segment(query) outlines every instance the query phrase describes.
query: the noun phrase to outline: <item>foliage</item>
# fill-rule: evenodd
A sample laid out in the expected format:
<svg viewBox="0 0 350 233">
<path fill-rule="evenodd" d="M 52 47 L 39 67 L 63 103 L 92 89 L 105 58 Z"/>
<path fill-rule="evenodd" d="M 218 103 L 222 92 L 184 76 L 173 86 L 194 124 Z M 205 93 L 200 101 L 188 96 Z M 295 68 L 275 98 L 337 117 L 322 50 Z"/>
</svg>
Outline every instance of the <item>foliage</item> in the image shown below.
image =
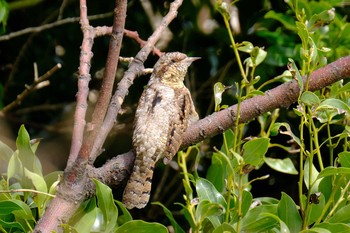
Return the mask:
<svg viewBox="0 0 350 233">
<path fill-rule="evenodd" d="M 197 169 L 204 158 L 198 145 L 178 153 L 178 163 L 182 176 L 182 184 L 184 189 L 183 202 L 177 203 L 185 220 L 193 232 L 350 232 L 349 202 L 350 170 L 349 136 L 350 132 L 349 123 L 350 116 L 349 99 L 350 83 L 339 82 L 321 91 L 313 92 L 308 91 L 308 82 L 303 83 L 302 76 L 310 77 L 312 72 L 325 64 L 350 53 L 350 24 L 334 9 L 343 2 L 339 0 L 327 1 L 285 1 L 288 7 L 282 12 L 271 10 L 266 13 L 256 34 L 262 39 L 266 40 L 266 48 L 249 41 L 237 42 L 230 24 L 232 6 L 225 1 L 217 0 L 215 9 L 222 17 L 230 45 L 239 69 L 240 80 L 229 80 L 228 76 L 213 85 L 215 112 L 228 106 L 224 98 L 236 101 L 239 114 L 241 102 L 256 95 L 261 95 L 263 89 L 276 82 L 285 82 L 296 78 L 300 87 L 298 102 L 290 113 L 300 122 L 297 130 L 291 122 L 284 120 L 278 109 L 260 116 L 255 120 L 261 130 L 255 135 L 249 134 L 249 123 L 240 125 L 238 113 L 235 126 L 222 134 L 222 144 L 220 149 L 215 148 L 211 151 L 210 164 L 203 174 L 199 175 Z M 6 232 L 31 231 L 39 218 L 43 215 L 45 208 L 56 188 L 59 172 L 43 176 L 41 165 L 35 154 L 38 143 L 31 141 L 26 130 L 21 126 L 16 143 L 17 150 L 13 151 L 0 141 L 0 160 L 7 164 L 7 171 L 0 182 L 0 230 Z M 95 179 L 96 196 L 84 202 L 69 223 L 63 226 L 67 232 L 167 232 L 167 228 L 162 223 L 152 223 L 140 220 L 134 220 L 129 212 L 120 202 L 113 199 L 112 190 Z M 252 187 L 262 180 L 268 179 L 268 174 L 254 178 L 250 177 L 251 173 L 263 167 L 267 166 L 275 171 L 293 176 L 298 176 L 298 194 L 296 198 L 285 192 L 281 193 L 280 198 L 269 197 L 254 197 Z M 155 202 L 164 212 L 175 232 L 182 233 L 188 230 L 165 204 Z M 276 68 L 287 64 L 289 68 L 273 79 L 265 80 L 258 74 L 265 65 Z M 0 0 L 0 21 L 5 26 L 6 18 Z M 277 148 L 283 151 L 279 156 L 270 156 L 270 151 Z M 288 135 L 288 143 L 275 138 Z M 194 157 L 194 171 L 187 163 Z"/>
</svg>

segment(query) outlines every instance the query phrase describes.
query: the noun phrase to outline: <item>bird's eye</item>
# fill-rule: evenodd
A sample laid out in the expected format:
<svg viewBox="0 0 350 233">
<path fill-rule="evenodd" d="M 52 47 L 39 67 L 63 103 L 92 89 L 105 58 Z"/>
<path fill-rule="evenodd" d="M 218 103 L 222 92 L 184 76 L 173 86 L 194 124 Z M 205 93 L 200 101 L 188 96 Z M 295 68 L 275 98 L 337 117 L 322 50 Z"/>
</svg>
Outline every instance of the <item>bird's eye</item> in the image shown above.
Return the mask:
<svg viewBox="0 0 350 233">
<path fill-rule="evenodd" d="M 175 59 L 171 59 L 171 63 L 175 63 L 177 61 Z"/>
</svg>

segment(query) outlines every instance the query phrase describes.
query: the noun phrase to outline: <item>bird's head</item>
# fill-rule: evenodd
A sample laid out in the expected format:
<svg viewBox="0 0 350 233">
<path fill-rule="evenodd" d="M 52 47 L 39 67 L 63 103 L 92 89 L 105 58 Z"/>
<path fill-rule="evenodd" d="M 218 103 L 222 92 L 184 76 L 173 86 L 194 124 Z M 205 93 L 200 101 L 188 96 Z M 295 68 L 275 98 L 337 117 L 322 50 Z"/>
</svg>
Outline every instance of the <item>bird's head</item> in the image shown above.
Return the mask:
<svg viewBox="0 0 350 233">
<path fill-rule="evenodd" d="M 199 57 L 189 57 L 185 54 L 178 52 L 169 52 L 171 53 L 166 53 L 160 57 L 154 67 L 153 74 L 155 77 L 159 79 L 162 83 L 170 85 L 183 85 L 183 81 L 189 67 L 193 61 L 200 59 Z"/>
</svg>

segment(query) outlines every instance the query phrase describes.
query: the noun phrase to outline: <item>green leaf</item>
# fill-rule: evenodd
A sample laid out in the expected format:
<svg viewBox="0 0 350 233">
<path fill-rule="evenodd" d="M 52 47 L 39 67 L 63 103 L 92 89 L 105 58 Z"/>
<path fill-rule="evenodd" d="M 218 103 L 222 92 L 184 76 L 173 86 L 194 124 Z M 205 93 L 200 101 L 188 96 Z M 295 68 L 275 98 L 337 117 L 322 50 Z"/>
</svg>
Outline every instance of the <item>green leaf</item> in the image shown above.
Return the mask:
<svg viewBox="0 0 350 233">
<path fill-rule="evenodd" d="M 129 221 L 133 220 L 133 219 L 130 213 L 125 207 L 122 202 L 115 200 L 115 204 L 116 203 L 123 214 L 119 214 L 118 221 L 117 221 L 119 226 L 120 225 L 121 225 Z"/>
<path fill-rule="evenodd" d="M 339 89 L 337 91 L 337 95 L 341 94 L 345 92 L 345 93 L 350 91 L 350 82 L 347 83 Z"/>
<path fill-rule="evenodd" d="M 289 30 L 294 31 L 296 30 L 295 22 L 294 18 L 283 13 L 276 13 L 276 12 L 272 10 L 268 12 L 267 12 L 264 17 L 267 18 L 275 19 L 276 20 L 283 24 L 284 27 Z"/>
<path fill-rule="evenodd" d="M 243 190 L 242 195 L 242 199 L 241 203 L 242 203 L 241 209 L 241 213 L 242 217 L 244 217 L 248 211 L 250 209 L 253 198 L 252 194 L 249 191 Z"/>
<path fill-rule="evenodd" d="M 13 200 L 8 200 L 0 201 L 0 215 L 4 215 L 11 214 L 14 212 L 12 211 L 16 211 L 16 216 L 17 216 L 23 219 L 29 219 L 34 220 L 30 209 L 28 205 L 21 201 L 20 200 L 12 199 Z"/>
<path fill-rule="evenodd" d="M 335 213 L 332 217 L 329 218 L 329 222 L 332 223 L 341 223 L 350 224 L 350 205 L 346 205 L 337 211 Z"/>
<path fill-rule="evenodd" d="M 253 51 L 254 47 L 252 43 L 248 41 L 244 41 L 238 44 L 237 45 L 237 49 L 240 51 L 247 53 L 251 53 Z"/>
<path fill-rule="evenodd" d="M 312 92 L 308 91 L 305 91 L 301 96 L 301 98 L 300 98 L 303 103 L 309 106 L 318 106 L 320 104 L 320 100 L 317 95 Z"/>
<path fill-rule="evenodd" d="M 267 157 L 264 156 L 264 160 L 267 165 L 273 169 L 280 172 L 288 174 L 297 175 L 298 173 L 298 172 L 294 166 L 294 165 L 291 159 L 290 158 L 280 159 L 273 158 Z"/>
<path fill-rule="evenodd" d="M 119 227 L 115 232 L 116 233 L 130 233 L 134 232 L 141 233 L 156 233 L 154 232 L 161 233 L 168 233 L 168 231 L 166 227 L 158 223 L 150 223 L 140 220 L 134 220 L 126 223 Z"/>
<path fill-rule="evenodd" d="M 174 228 L 175 233 L 185 233 L 185 232 L 181 227 L 176 221 L 173 216 L 173 215 L 170 210 L 167 209 L 162 203 L 158 202 L 152 202 L 152 204 L 158 205 L 162 207 L 171 224 Z"/>
<path fill-rule="evenodd" d="M 196 209 L 195 217 L 198 223 L 199 222 L 203 222 L 205 218 L 208 218 L 214 216 L 220 216 L 224 211 L 223 206 L 217 203 L 213 203 L 208 200 L 201 200 L 198 205 Z M 215 218 L 214 222 L 210 221 L 213 223 L 214 227 L 216 227 L 219 225 L 216 225 L 216 220 Z"/>
<path fill-rule="evenodd" d="M 282 196 L 277 208 L 279 218 L 287 225 L 290 232 L 299 232 L 302 228 L 302 220 L 295 203 L 291 197 L 289 197 L 286 193 L 282 192 Z"/>
<path fill-rule="evenodd" d="M 315 192 L 317 191 L 318 183 L 320 181 L 315 182 L 318 178 L 319 173 L 314 165 L 314 164 L 310 164 L 309 159 L 309 157 L 305 160 L 304 169 L 304 182 L 307 188 L 310 192 Z M 310 184 L 313 185 L 311 191 L 310 188 Z M 311 169 L 312 168 L 310 172 L 310 165 L 311 165 Z M 310 182 L 312 183 L 309 183 Z"/>
<path fill-rule="evenodd" d="M 255 67 L 262 63 L 265 59 L 267 54 L 267 52 L 261 48 L 258 47 L 254 47 L 253 51 L 251 52 L 250 57 L 249 57 L 243 62 L 246 64 L 250 67 Z"/>
<path fill-rule="evenodd" d="M 214 90 L 214 95 L 215 107 L 215 111 L 219 111 L 220 109 L 220 105 L 222 101 L 222 95 L 226 89 L 227 89 L 225 85 L 224 85 L 220 82 L 216 82 L 218 83 L 215 83 L 213 88 Z"/>
<path fill-rule="evenodd" d="M 90 232 L 93 227 L 95 222 L 97 218 L 98 208 L 96 207 L 92 209 L 91 209 L 87 212 L 85 212 L 79 220 L 74 226 L 74 228 L 78 230 L 80 232 Z M 103 227 L 99 225 L 98 227 L 96 225 L 95 228 L 98 228 L 99 228 L 100 232 L 106 232 L 108 231 L 104 231 Z"/>
<path fill-rule="evenodd" d="M 288 66 L 289 70 L 291 73 L 293 77 L 293 78 L 297 80 L 300 91 L 301 94 L 304 88 L 303 78 L 302 77 L 293 59 L 289 58 L 288 61 L 289 61 Z"/>
<path fill-rule="evenodd" d="M 0 143 L 0 163 L 4 165 L 7 165 L 10 159 L 14 152 L 13 150 L 4 143 L 1 140 Z"/>
<path fill-rule="evenodd" d="M 2 23 L 3 27 L 3 30 L 4 32 L 6 27 L 9 14 L 9 8 L 8 3 L 4 0 L 0 0 L 0 26 Z"/>
<path fill-rule="evenodd" d="M 324 108 L 333 108 L 338 109 L 338 110 L 340 115 L 342 111 L 339 111 L 339 110 L 343 110 L 346 111 L 349 116 L 350 114 L 350 109 L 349 105 L 338 99 L 330 98 L 327 99 L 321 102 L 320 106 L 316 109 L 318 110 Z"/>
<path fill-rule="evenodd" d="M 342 167 L 350 168 L 350 152 L 346 151 L 345 151 L 343 152 L 342 152 L 338 154 L 339 160 L 340 163 Z"/>
<path fill-rule="evenodd" d="M 196 182 L 196 189 L 198 196 L 200 200 L 208 200 L 214 203 L 216 203 L 220 204 L 225 207 L 226 207 L 226 201 L 222 194 L 218 192 L 215 188 L 212 183 L 211 184 L 208 180 L 201 178 L 199 178 Z"/>
<path fill-rule="evenodd" d="M 245 164 L 249 164 L 253 166 L 258 167 L 262 164 L 263 160 L 263 157 L 266 153 L 268 149 L 269 142 L 269 138 L 257 138 L 246 142 L 243 146 L 243 156 Z"/>
<path fill-rule="evenodd" d="M 278 219 L 277 214 L 277 205 L 263 205 L 255 207 L 249 210 L 246 215 L 242 220 L 242 225 L 241 231 L 244 232 L 265 232 L 274 228 L 278 226 L 278 222 L 275 217 L 269 216 L 264 216 L 264 214 L 266 214 L 275 215 Z"/>
<path fill-rule="evenodd" d="M 227 223 L 223 223 L 223 224 L 215 228 L 213 232 L 211 233 L 236 233 L 235 229 L 229 224 Z"/>
<path fill-rule="evenodd" d="M 327 167 L 318 174 L 317 179 L 318 179 L 329 176 L 337 175 L 341 174 L 346 175 L 350 175 L 350 168 L 344 167 L 340 167 L 338 168 L 330 166 L 328 167 Z"/>
<path fill-rule="evenodd" d="M 225 188 L 226 169 L 227 163 L 227 159 L 224 158 L 225 155 L 221 155 L 221 153 L 218 153 L 214 152 L 211 159 L 211 164 L 208 169 L 206 177 L 206 179 L 210 181 L 215 187 L 219 192 L 223 192 Z"/>
<path fill-rule="evenodd" d="M 333 232 L 350 233 L 350 226 L 346 224 L 342 223 L 329 223 L 325 222 L 316 225 L 312 228 L 310 229 L 313 229 L 315 227 L 329 230 L 329 232 Z"/>
<path fill-rule="evenodd" d="M 226 205 L 226 201 L 222 195 L 216 189 L 214 185 L 207 180 L 202 178 L 199 178 L 196 182 L 196 189 L 200 202 L 204 200 L 209 200 L 210 202 L 218 204 L 222 206 L 222 209 L 225 209 Z M 223 216 L 210 216 L 209 219 L 212 223 L 214 227 L 216 227 L 220 225 L 223 221 Z"/>
<path fill-rule="evenodd" d="M 42 169 L 41 164 L 39 160 L 35 155 L 32 149 L 30 142 L 30 138 L 28 133 L 23 125 L 22 124 L 19 130 L 18 135 L 16 142 L 16 144 L 18 151 L 18 155 L 24 167 L 25 167 L 31 171 L 43 177 L 42 173 Z"/>
<path fill-rule="evenodd" d="M 102 183 L 95 179 L 93 179 L 93 181 L 96 187 L 96 194 L 98 202 L 98 206 L 99 208 L 102 212 L 105 226 L 105 230 L 106 232 L 110 232 L 117 226 L 118 210 L 114 202 L 112 191 L 108 186 Z"/>
</svg>

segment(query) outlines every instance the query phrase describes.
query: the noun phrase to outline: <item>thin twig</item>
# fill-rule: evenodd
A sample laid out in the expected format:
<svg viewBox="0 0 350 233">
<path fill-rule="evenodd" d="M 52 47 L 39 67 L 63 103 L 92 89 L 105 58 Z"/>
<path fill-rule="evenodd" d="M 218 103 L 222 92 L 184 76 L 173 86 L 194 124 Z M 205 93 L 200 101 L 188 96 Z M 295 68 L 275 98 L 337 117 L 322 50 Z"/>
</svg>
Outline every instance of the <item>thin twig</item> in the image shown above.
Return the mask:
<svg viewBox="0 0 350 233">
<path fill-rule="evenodd" d="M 34 193 L 41 194 L 51 197 L 55 197 L 55 195 L 45 192 L 37 191 L 39 190 L 27 189 L 12 189 L 10 190 L 0 190 L 0 193 L 8 193 L 23 192 L 29 192 Z"/>
<path fill-rule="evenodd" d="M 162 33 L 167 27 L 172 20 L 177 16 L 177 12 L 178 8 L 182 5 L 183 0 L 176 0 L 171 3 L 169 11 L 167 15 L 163 19 L 161 23 L 149 38 L 144 46 L 138 53 L 135 58 L 130 64 L 128 69 L 125 73 L 123 78 L 119 83 L 116 91 L 111 100 L 109 108 L 99 134 L 95 141 L 90 157 L 91 162 L 95 161 L 96 157 L 98 156 L 100 151 L 102 150 L 102 146 L 106 138 L 113 126 L 116 121 L 116 116 L 117 116 L 125 97 L 128 93 L 129 88 L 133 83 L 134 79 L 141 74 L 144 69 L 143 63 L 147 58 L 151 51 L 153 51 L 155 44 L 159 39 L 162 35 Z"/>
<path fill-rule="evenodd" d="M 21 103 L 32 91 L 37 90 L 40 85 L 44 82 L 51 76 L 59 69 L 62 67 L 60 63 L 58 63 L 58 64 L 45 73 L 45 74 L 38 78 L 34 78 L 34 82 L 31 85 L 27 86 L 26 84 L 26 86 L 22 93 L 17 96 L 16 100 L 13 101 L 2 109 L 0 112 L 1 114 L 5 114 L 17 106 L 21 104 Z"/>
<path fill-rule="evenodd" d="M 10 33 L 6 35 L 0 36 L 0 41 L 5 41 L 20 36 L 30 33 L 36 33 L 49 29 L 66 24 L 79 22 L 80 18 L 81 17 L 69 17 L 71 18 L 67 18 L 50 23 L 35 27 L 29 27 L 19 31 Z M 113 16 L 113 12 L 110 12 L 106 13 L 89 16 L 88 17 L 89 20 L 93 20 L 105 18 Z"/>
</svg>

